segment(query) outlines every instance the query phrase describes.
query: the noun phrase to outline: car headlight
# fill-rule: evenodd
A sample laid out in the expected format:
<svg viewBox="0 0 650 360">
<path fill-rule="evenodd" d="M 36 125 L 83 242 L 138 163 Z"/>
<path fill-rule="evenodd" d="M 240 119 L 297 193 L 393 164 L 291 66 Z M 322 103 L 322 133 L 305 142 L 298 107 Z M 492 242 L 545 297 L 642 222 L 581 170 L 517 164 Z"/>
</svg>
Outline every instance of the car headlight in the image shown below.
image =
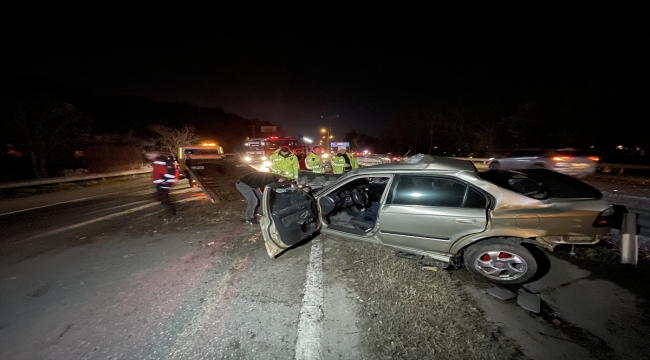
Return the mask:
<svg viewBox="0 0 650 360">
<path fill-rule="evenodd" d="M 264 167 L 270 167 L 271 163 L 268 161 L 264 161 L 263 164 Z"/>
<path fill-rule="evenodd" d="M 266 156 L 262 156 L 261 159 L 261 160 L 265 161 L 263 160 L 267 160 L 267 157 Z"/>
<path fill-rule="evenodd" d="M 329 155 L 327 154 L 323 154 L 322 157 L 323 158 L 325 159 L 329 157 Z"/>
<path fill-rule="evenodd" d="M 243 159 L 248 162 L 252 160 L 251 159 L 249 156 L 247 156 Z"/>
</svg>

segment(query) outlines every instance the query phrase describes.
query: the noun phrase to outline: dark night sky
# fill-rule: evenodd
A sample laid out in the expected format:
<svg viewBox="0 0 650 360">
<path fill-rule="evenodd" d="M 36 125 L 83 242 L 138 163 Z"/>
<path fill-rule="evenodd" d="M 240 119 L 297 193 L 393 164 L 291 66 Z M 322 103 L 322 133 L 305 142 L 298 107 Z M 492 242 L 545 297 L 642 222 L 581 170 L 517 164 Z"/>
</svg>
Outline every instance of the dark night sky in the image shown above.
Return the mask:
<svg viewBox="0 0 650 360">
<path fill-rule="evenodd" d="M 192 8 L 179 2 L 171 7 L 96 5 L 86 8 L 67 6 L 5 8 L 3 12 L 10 19 L 2 25 L 4 61 L 0 75 L 46 77 L 69 85 L 89 88 L 101 95 L 142 95 L 157 100 L 184 102 L 201 106 L 218 107 L 241 116 L 272 121 L 295 135 L 315 136 L 319 127 L 327 124 L 320 116 L 341 115 L 333 124 L 333 133 L 343 135 L 351 129 L 376 136 L 394 115 L 416 106 L 445 104 L 468 105 L 491 100 L 515 104 L 542 94 L 578 96 L 593 104 L 604 121 L 616 115 L 615 122 L 641 120 L 639 86 L 647 77 L 641 65 L 641 50 L 646 47 L 640 9 L 621 7 L 574 7 L 525 4 L 499 8 L 462 5 L 452 8 L 390 8 L 341 6 L 317 8 L 271 7 L 262 9 Z"/>
</svg>

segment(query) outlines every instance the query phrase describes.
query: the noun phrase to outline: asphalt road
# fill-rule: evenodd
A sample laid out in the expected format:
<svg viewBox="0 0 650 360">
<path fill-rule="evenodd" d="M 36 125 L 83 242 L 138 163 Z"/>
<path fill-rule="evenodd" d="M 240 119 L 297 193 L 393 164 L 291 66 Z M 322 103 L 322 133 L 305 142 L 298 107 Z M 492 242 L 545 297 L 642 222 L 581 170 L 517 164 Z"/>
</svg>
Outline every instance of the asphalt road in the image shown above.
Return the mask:
<svg viewBox="0 0 650 360">
<path fill-rule="evenodd" d="M 322 271 L 315 273 L 322 278 L 310 287 L 322 303 L 319 310 L 327 309 L 328 319 L 315 325 L 300 319 L 304 311 L 302 302 L 312 246 L 298 247 L 292 254 L 270 261 L 260 238 L 259 228 L 239 221 L 244 209 L 243 201 L 213 205 L 197 190 L 181 186 L 175 191 L 179 215 L 171 217 L 165 207 L 153 201 L 150 186 L 146 183 L 99 197 L 0 216 L 0 226 L 3 236 L 0 242 L 0 309 L 0 359 L 202 359 L 231 358 L 283 359 L 318 353 L 324 358 L 359 358 L 355 335 L 356 311 L 353 303 L 347 304 L 349 293 L 335 282 L 323 292 Z M 324 260 L 316 258 L 321 269 Z"/>
</svg>

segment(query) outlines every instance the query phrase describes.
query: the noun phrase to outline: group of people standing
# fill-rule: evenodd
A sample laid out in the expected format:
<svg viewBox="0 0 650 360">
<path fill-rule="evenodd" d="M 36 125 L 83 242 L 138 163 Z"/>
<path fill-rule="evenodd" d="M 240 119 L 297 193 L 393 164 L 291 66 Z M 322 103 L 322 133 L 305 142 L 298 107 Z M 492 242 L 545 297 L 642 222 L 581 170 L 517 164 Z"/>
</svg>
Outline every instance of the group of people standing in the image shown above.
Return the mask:
<svg viewBox="0 0 650 360">
<path fill-rule="evenodd" d="M 312 148 L 310 153 L 306 155 L 301 150 L 294 153 L 287 147 L 282 147 L 275 151 L 270 157 L 271 164 L 270 173 L 262 172 L 252 172 L 240 178 L 235 187 L 247 199 L 246 222 L 250 224 L 259 224 L 256 218 L 256 210 L 262 199 L 262 189 L 271 183 L 297 180 L 300 169 L 317 173 L 326 173 L 322 157 L 323 151 L 321 147 L 317 145 Z M 153 163 L 152 179 L 156 189 L 156 197 L 161 203 L 169 206 L 171 211 L 175 216 L 176 210 L 169 196 L 172 185 L 179 179 L 178 165 L 174 158 L 159 156 Z M 331 161 L 333 174 L 340 174 L 359 167 L 358 163 L 352 154 L 348 153 L 346 146 L 339 146 Z"/>
<path fill-rule="evenodd" d="M 288 147 L 282 147 L 275 151 L 270 157 L 270 173 L 255 172 L 245 175 L 237 182 L 236 187 L 247 200 L 246 219 L 245 221 L 250 224 L 259 224 L 255 217 L 255 211 L 262 199 L 262 194 L 261 190 L 267 185 L 272 183 L 286 181 L 296 181 L 298 177 L 299 171 L 301 169 L 317 173 L 325 173 L 325 169 L 322 157 L 323 151 L 321 147 L 317 145 L 312 147 L 311 151 L 306 157 L 302 151 L 296 150 L 296 153 L 292 153 Z M 339 146 L 336 153 L 333 157 L 331 163 L 333 173 L 340 174 L 359 167 L 358 163 L 352 154 L 348 153 L 346 146 Z"/>
<path fill-rule="evenodd" d="M 270 157 L 271 166 L 270 167 L 271 172 L 285 177 L 289 180 L 293 180 L 297 178 L 300 169 L 310 171 L 316 173 L 325 173 L 325 169 L 322 158 L 323 152 L 322 148 L 317 145 L 312 147 L 311 152 L 306 155 L 299 149 L 294 153 L 287 147 L 282 147 L 274 152 Z M 340 174 L 359 167 L 358 163 L 352 154 L 348 153 L 346 146 L 339 146 L 331 161 L 332 168 L 332 172 L 336 174 Z"/>
</svg>

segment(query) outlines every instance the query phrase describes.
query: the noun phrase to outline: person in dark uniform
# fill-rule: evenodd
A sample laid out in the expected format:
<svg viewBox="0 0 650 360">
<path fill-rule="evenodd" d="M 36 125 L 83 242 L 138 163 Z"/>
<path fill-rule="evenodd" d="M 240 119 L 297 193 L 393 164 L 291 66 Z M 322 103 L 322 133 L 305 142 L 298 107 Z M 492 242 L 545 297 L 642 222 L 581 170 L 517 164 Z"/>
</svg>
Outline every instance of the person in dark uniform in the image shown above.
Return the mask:
<svg viewBox="0 0 650 360">
<path fill-rule="evenodd" d="M 262 194 L 261 190 L 267 185 L 276 182 L 288 181 L 286 178 L 277 174 L 262 172 L 253 172 L 243 176 L 236 184 L 237 189 L 245 198 L 247 202 L 246 215 L 246 223 L 251 224 L 259 224 L 258 220 L 255 217 L 255 209 L 261 204 L 262 198 Z"/>
</svg>

